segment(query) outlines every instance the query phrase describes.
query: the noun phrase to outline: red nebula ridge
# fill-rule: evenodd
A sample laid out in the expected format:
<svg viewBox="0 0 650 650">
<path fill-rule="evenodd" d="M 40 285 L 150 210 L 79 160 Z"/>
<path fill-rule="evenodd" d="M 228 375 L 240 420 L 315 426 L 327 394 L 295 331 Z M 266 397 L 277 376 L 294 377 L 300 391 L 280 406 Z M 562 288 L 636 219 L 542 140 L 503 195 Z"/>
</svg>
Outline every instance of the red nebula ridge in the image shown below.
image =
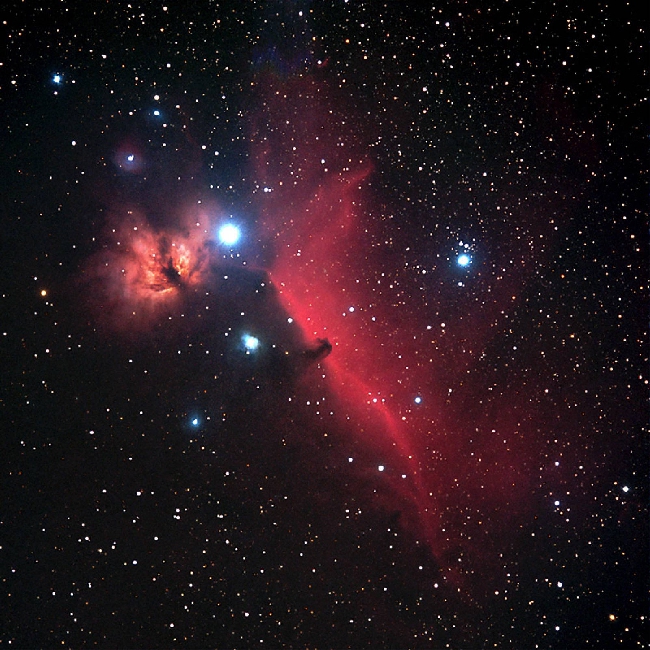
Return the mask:
<svg viewBox="0 0 650 650">
<path fill-rule="evenodd" d="M 368 471 L 381 471 L 398 493 L 408 498 L 420 512 L 419 527 L 429 542 L 433 541 L 429 511 L 429 491 L 422 478 L 408 411 L 414 396 L 404 373 L 404 363 L 399 351 L 404 342 L 394 332 L 396 326 L 390 307 L 377 301 L 378 267 L 390 268 L 398 262 L 389 255 L 373 251 L 378 229 L 369 216 L 372 201 L 366 186 L 374 168 L 360 150 L 359 138 L 345 112 L 333 110 L 324 84 L 305 78 L 286 82 L 280 92 L 272 84 L 262 103 L 265 108 L 253 125 L 253 147 L 258 185 L 270 188 L 259 201 L 260 223 L 266 237 L 274 242 L 276 255 L 269 272 L 286 310 L 302 328 L 306 338 L 327 338 L 335 348 L 324 364 L 327 380 L 338 396 L 338 413 L 350 421 L 357 439 L 372 450 L 370 455 L 378 462 Z"/>
<path fill-rule="evenodd" d="M 531 463 L 543 453 L 534 428 L 548 416 L 538 413 L 525 393 L 512 392 L 502 397 L 489 392 L 493 369 L 480 364 L 481 355 L 507 319 L 527 274 L 534 266 L 535 239 L 544 227 L 543 209 L 518 198 L 521 222 L 526 215 L 530 236 L 529 253 L 517 238 L 502 237 L 489 262 L 500 274 L 475 275 L 476 299 L 459 301 L 457 283 L 450 270 L 429 268 L 429 294 L 422 298 L 422 278 L 404 267 L 403 246 L 392 246 L 390 241 L 400 228 L 380 207 L 372 185 L 373 169 L 362 140 L 366 130 L 321 81 L 306 77 L 286 81 L 270 80 L 262 91 L 261 108 L 250 124 L 256 186 L 266 189 L 258 195 L 259 224 L 267 241 L 273 241 L 275 257 L 269 271 L 285 308 L 308 338 L 328 338 L 334 352 L 322 362 L 327 386 L 336 396 L 336 416 L 348 422 L 355 438 L 370 450 L 367 472 L 383 469 L 382 476 L 400 497 L 406 497 L 415 511 L 404 516 L 439 559 L 450 580 L 460 584 L 468 574 L 458 558 L 470 556 L 484 567 L 492 566 L 495 585 L 501 580 L 499 552 L 492 552 L 493 534 L 530 509 Z M 430 246 L 444 251 L 444 235 Z"/>
</svg>

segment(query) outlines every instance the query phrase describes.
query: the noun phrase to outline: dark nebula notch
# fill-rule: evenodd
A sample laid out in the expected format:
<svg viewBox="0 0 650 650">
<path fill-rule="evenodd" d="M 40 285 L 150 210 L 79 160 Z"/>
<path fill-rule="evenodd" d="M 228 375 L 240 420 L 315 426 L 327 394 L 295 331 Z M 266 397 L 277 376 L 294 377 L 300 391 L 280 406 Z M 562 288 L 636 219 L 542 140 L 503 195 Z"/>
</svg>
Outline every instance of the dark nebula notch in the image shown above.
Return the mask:
<svg viewBox="0 0 650 650">
<path fill-rule="evenodd" d="M 326 358 L 332 351 L 333 347 L 328 339 L 317 339 L 317 346 L 304 350 L 302 354 L 308 361 L 319 361 Z"/>
</svg>

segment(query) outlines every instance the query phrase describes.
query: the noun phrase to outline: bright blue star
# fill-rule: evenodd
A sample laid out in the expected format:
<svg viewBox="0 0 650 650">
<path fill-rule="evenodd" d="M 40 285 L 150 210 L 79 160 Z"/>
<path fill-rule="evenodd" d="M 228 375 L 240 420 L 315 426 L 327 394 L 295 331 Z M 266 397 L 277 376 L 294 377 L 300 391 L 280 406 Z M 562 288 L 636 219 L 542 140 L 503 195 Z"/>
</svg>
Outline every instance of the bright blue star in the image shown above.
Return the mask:
<svg viewBox="0 0 650 650">
<path fill-rule="evenodd" d="M 191 424 L 196 427 L 197 426 L 201 423 L 200 422 L 199 418 L 196 417 L 191 420 Z"/>
<path fill-rule="evenodd" d="M 242 342 L 246 351 L 246 353 L 250 353 L 255 351 L 259 348 L 260 340 L 254 336 L 246 334 L 242 336 Z"/>
<path fill-rule="evenodd" d="M 59 74 L 55 74 L 53 77 L 53 82 L 57 84 L 60 84 L 62 80 L 62 76 Z"/>
<path fill-rule="evenodd" d="M 160 116 L 160 111 L 156 109 L 156 110 L 153 111 L 153 115 L 156 116 Z"/>
<path fill-rule="evenodd" d="M 466 267 L 467 266 L 471 263 L 471 259 L 469 255 L 464 253 L 460 255 L 459 255 L 457 259 L 457 263 L 462 267 Z"/>
<path fill-rule="evenodd" d="M 414 398 L 414 402 L 417 404 L 421 404 L 422 402 L 422 398 L 419 396 L 418 396 Z"/>
<path fill-rule="evenodd" d="M 236 244 L 240 239 L 241 233 L 240 229 L 235 225 L 231 223 L 226 223 L 220 227 L 218 233 L 219 239 L 221 243 L 227 246 L 232 246 Z"/>
</svg>

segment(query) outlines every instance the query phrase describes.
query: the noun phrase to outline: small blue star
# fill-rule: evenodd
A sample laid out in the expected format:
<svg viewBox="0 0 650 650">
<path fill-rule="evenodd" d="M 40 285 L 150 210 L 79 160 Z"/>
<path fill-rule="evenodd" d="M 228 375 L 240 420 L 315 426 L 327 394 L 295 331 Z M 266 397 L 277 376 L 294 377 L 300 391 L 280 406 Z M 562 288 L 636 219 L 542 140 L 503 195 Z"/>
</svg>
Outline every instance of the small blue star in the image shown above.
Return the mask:
<svg viewBox="0 0 650 650">
<path fill-rule="evenodd" d="M 251 335 L 247 334 L 242 336 L 242 342 L 247 354 L 256 351 L 259 347 L 260 342 L 259 339 Z"/>
</svg>

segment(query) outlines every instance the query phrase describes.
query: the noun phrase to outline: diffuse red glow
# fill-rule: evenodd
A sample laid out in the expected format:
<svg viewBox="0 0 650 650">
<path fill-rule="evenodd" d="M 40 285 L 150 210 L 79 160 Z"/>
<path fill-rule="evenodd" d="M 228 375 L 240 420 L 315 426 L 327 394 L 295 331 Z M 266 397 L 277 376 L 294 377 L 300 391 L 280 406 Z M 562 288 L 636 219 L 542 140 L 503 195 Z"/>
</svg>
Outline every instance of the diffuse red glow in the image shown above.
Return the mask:
<svg viewBox="0 0 650 650">
<path fill-rule="evenodd" d="M 268 92 L 264 102 L 268 133 L 257 121 L 253 140 L 259 183 L 274 189 L 259 200 L 260 220 L 268 238 L 275 242 L 277 255 L 269 271 L 284 306 L 303 330 L 306 338 L 328 338 L 335 348 L 324 364 L 329 386 L 335 390 L 338 414 L 348 420 L 356 438 L 369 448 L 368 456 L 377 459 L 374 472 L 381 466 L 385 479 L 424 514 L 430 507 L 429 490 L 420 473 L 420 461 L 412 430 L 423 424 L 402 412 L 409 390 L 401 386 L 405 363 L 399 352 L 406 337 L 394 336 L 386 330 L 394 328 L 390 306 L 377 301 L 376 270 L 372 239 L 377 230 L 366 213 L 371 201 L 365 188 L 373 167 L 362 154 L 359 135 L 352 132 L 345 112 L 335 113 L 326 99 L 328 89 L 311 79 L 290 82 L 279 92 Z M 432 544 L 433 534 L 428 516 L 420 516 L 420 533 Z M 388 266 L 396 260 L 383 259 Z M 295 119 L 296 113 L 308 118 Z"/>
<path fill-rule="evenodd" d="M 526 512 L 531 477 L 527 463 L 537 452 L 533 438 L 527 436 L 534 413 L 529 405 L 512 417 L 514 394 L 499 401 L 478 398 L 482 391 L 479 353 L 499 329 L 495 326 L 514 303 L 527 262 L 520 241 L 506 253 L 509 261 L 521 255 L 519 262 L 493 260 L 504 271 L 482 282 L 482 300 L 458 302 L 459 284 L 441 269 L 426 302 L 417 302 L 421 280 L 404 268 L 404 259 L 389 243 L 382 229 L 387 228 L 371 191 L 372 166 L 363 153 L 363 128 L 353 132 L 344 102 L 329 100 L 326 86 L 307 77 L 282 83 L 271 81 L 261 103 L 264 108 L 253 124 L 252 137 L 257 183 L 273 190 L 259 196 L 259 221 L 277 251 L 269 272 L 285 308 L 303 330 L 306 337 L 328 338 L 335 348 L 323 364 L 328 386 L 335 393 L 337 416 L 348 423 L 353 436 L 367 446 L 368 471 L 379 471 L 395 492 L 411 504 L 416 514 L 407 516 L 420 538 L 428 544 L 452 581 L 460 585 L 465 578 L 458 557 L 468 553 L 485 566 L 499 563 L 497 555 L 490 556 L 485 537 L 509 519 L 511 511 Z M 504 239 L 500 243 L 505 251 L 512 244 Z"/>
</svg>

